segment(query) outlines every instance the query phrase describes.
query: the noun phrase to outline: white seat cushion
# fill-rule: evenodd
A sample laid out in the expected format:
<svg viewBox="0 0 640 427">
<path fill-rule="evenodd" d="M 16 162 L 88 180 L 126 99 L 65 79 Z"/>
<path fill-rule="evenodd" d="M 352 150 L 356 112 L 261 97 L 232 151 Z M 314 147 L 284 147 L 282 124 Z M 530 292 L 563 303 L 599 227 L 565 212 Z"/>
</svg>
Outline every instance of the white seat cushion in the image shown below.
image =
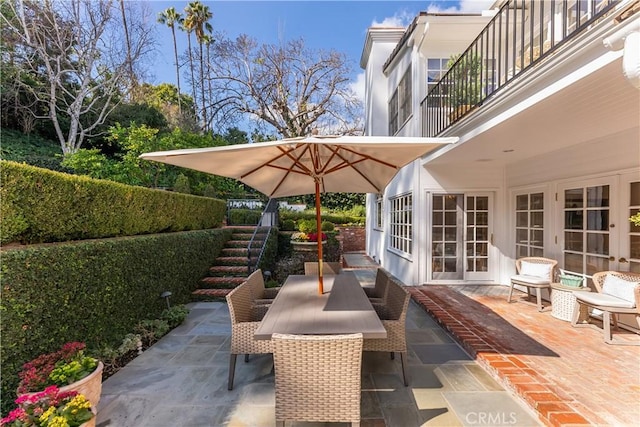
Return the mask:
<svg viewBox="0 0 640 427">
<path fill-rule="evenodd" d="M 631 307 L 635 307 L 634 289 L 640 284 L 636 282 L 631 282 L 611 274 L 607 274 L 605 277 L 602 288 L 602 293 L 610 295 L 622 299 L 631 303 Z"/>
<path fill-rule="evenodd" d="M 511 277 L 511 281 L 515 283 L 519 283 L 535 285 L 549 285 L 550 283 L 548 276 L 545 278 L 536 276 L 520 274 L 521 275 L 516 275 Z"/>
<path fill-rule="evenodd" d="M 603 306 L 615 307 L 622 308 L 631 308 L 635 307 L 635 303 L 629 302 L 621 298 L 607 294 L 584 291 L 573 291 L 574 296 L 579 300 L 592 305 Z"/>
<path fill-rule="evenodd" d="M 520 268 L 519 273 L 520 275 L 541 277 L 549 280 L 553 266 L 552 264 L 546 263 L 535 263 L 524 261 L 520 262 Z"/>
</svg>

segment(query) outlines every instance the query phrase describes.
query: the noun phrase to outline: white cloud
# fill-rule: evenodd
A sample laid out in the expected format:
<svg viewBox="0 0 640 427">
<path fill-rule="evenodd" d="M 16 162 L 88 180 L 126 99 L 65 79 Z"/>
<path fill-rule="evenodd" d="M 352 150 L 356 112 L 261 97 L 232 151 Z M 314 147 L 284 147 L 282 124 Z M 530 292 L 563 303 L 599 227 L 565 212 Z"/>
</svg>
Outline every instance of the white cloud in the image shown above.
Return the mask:
<svg viewBox="0 0 640 427">
<path fill-rule="evenodd" d="M 363 71 L 356 76 L 355 81 L 350 82 L 350 87 L 360 101 L 364 104 L 365 94 L 365 72 Z"/>
<path fill-rule="evenodd" d="M 427 12 L 432 13 L 478 13 L 489 8 L 496 0 L 462 0 L 454 3 L 460 3 L 449 6 L 446 4 L 455 2 L 446 2 L 430 3 L 427 7 Z"/>
<path fill-rule="evenodd" d="M 416 15 L 415 13 L 405 10 L 397 12 L 391 17 L 386 17 L 380 22 L 375 19 L 371 22 L 371 27 L 407 27 L 411 22 Z"/>
</svg>

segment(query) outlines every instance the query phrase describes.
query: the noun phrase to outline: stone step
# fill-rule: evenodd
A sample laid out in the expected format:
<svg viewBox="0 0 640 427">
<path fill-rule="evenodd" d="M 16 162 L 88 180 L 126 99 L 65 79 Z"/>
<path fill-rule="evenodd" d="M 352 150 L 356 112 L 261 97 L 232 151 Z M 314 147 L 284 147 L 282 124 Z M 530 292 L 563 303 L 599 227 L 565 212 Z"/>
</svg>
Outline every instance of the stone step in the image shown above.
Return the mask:
<svg viewBox="0 0 640 427">
<path fill-rule="evenodd" d="M 227 288 L 231 289 L 241 284 L 247 280 L 247 276 L 228 277 L 210 277 L 206 277 L 200 281 L 208 288 Z"/>
<path fill-rule="evenodd" d="M 250 241 L 246 240 L 230 240 L 225 243 L 225 247 L 230 248 L 247 248 Z M 262 240 L 254 240 L 251 247 L 258 248 L 262 247 L 264 241 Z"/>
<path fill-rule="evenodd" d="M 215 259 L 215 265 L 234 266 L 247 266 L 247 255 L 243 256 L 222 256 Z"/>
<path fill-rule="evenodd" d="M 253 236 L 253 233 L 233 233 L 231 239 L 234 240 L 243 240 L 250 241 Z M 264 240 L 268 234 L 264 233 L 259 233 L 257 234 L 256 235 L 256 239 Z"/>
<path fill-rule="evenodd" d="M 209 270 L 211 276 L 221 277 L 226 276 L 247 276 L 248 270 L 246 263 L 243 265 L 232 266 L 226 265 L 216 265 L 212 266 Z"/>
<path fill-rule="evenodd" d="M 249 251 L 245 248 L 223 248 L 220 255 L 223 257 L 240 257 L 242 256 L 247 257 Z M 259 254 L 260 252 L 260 248 L 252 248 L 251 251 L 252 254 Z"/>
</svg>

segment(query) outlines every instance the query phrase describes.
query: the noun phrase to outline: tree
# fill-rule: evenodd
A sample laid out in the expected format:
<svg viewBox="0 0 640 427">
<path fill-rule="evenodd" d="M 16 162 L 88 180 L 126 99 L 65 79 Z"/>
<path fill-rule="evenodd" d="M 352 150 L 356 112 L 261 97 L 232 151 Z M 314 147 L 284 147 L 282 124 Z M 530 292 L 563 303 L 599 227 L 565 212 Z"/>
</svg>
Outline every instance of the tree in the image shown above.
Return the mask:
<svg viewBox="0 0 640 427">
<path fill-rule="evenodd" d="M 185 22 L 185 26 L 193 31 L 199 46 L 200 78 L 199 82 L 200 90 L 201 111 L 203 123 L 203 127 L 206 131 L 208 124 L 205 102 L 204 71 L 204 53 L 203 46 L 208 42 L 207 33 L 211 33 L 212 27 L 208 21 L 213 15 L 208 6 L 206 6 L 199 1 L 195 1 L 188 4 L 185 9 L 186 15 Z M 193 79 L 193 71 L 192 73 L 192 84 L 195 90 L 196 85 Z"/>
<path fill-rule="evenodd" d="M 192 92 L 192 97 L 195 105 L 197 105 L 196 87 L 195 83 L 193 53 L 192 49 L 191 34 L 193 30 L 194 21 L 186 18 L 181 21 L 179 28 L 187 33 L 188 47 L 187 53 L 188 57 L 189 65 L 191 86 Z"/>
<path fill-rule="evenodd" d="M 178 55 L 176 34 L 175 30 L 176 24 L 181 25 L 183 21 L 182 15 L 177 12 L 174 7 L 171 7 L 158 14 L 158 22 L 167 26 L 171 29 L 173 42 L 176 73 L 176 81 L 178 93 L 179 95 L 181 91 L 180 86 L 180 67 Z M 180 100 L 180 96 L 178 96 L 178 103 L 179 113 L 182 114 L 182 105 Z"/>
<path fill-rule="evenodd" d="M 113 0 L 52 0 L 43 2 L 28 0 L 11 0 L 6 3 L 10 14 L 3 9 L 0 18 L 2 23 L 17 40 L 16 59 L 25 74 L 44 79 L 45 85 L 29 85 L 27 78 L 17 83 L 45 108 L 46 116 L 39 114 L 37 108 L 30 109 L 37 119 L 48 118 L 52 124 L 64 155 L 76 152 L 85 140 L 105 119 L 119 102 L 127 74 L 127 52 L 123 52 L 117 17 Z M 131 62 L 139 61 L 144 57 L 150 44 L 150 32 L 143 32 L 131 41 Z"/>
<path fill-rule="evenodd" d="M 271 126 L 283 137 L 293 137 L 307 135 L 316 129 L 322 133 L 352 134 L 361 130 L 360 118 L 362 106 L 349 84 L 350 69 L 346 62 L 346 55 L 331 51 L 313 51 L 305 47 L 304 41 L 300 39 L 279 45 L 258 45 L 255 40 L 244 34 L 233 41 L 217 34 L 213 49 L 214 61 L 209 64 L 212 83 L 212 116 L 216 117 L 219 125 L 224 126 L 241 115 L 256 119 Z"/>
</svg>

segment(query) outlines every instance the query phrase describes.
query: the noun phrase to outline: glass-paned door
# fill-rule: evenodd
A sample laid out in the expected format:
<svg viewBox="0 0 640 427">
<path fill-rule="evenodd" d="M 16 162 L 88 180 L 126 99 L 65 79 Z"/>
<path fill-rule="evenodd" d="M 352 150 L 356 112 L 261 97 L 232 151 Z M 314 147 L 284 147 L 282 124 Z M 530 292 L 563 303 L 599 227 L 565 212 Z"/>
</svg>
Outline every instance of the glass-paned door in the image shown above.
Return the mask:
<svg viewBox="0 0 640 427">
<path fill-rule="evenodd" d="M 466 262 L 466 266 L 465 279 L 471 280 L 488 279 L 489 265 L 489 252 L 491 244 L 492 235 L 490 231 L 489 214 L 489 197 L 484 195 L 467 195 L 466 200 L 465 212 L 466 226 L 465 242 L 466 250 L 465 254 Z"/>
<path fill-rule="evenodd" d="M 617 265 L 615 258 L 611 253 L 611 249 L 617 247 L 617 235 L 611 221 L 614 217 L 612 197 L 613 191 L 613 182 L 603 182 L 590 185 L 561 187 L 562 225 L 562 233 L 561 238 L 564 269 L 581 274 L 591 275 L 596 272 L 614 269 Z"/>
<path fill-rule="evenodd" d="M 622 238 L 620 255 L 618 261 L 620 270 L 640 273 L 640 227 L 628 222 L 628 218 L 640 212 L 640 182 L 633 177 L 621 185 L 627 193 L 628 199 L 628 208 L 625 213 L 623 220 L 627 221 L 629 225 L 629 232 Z"/>
<path fill-rule="evenodd" d="M 516 230 L 515 229 L 516 258 L 535 256 L 544 256 L 544 193 L 540 192 L 516 194 L 515 218 Z"/>
<path fill-rule="evenodd" d="M 489 280 L 491 271 L 490 255 L 492 246 L 491 209 L 491 199 L 489 195 L 471 194 L 433 194 L 431 200 L 431 212 L 432 216 L 431 233 L 431 280 Z"/>
<path fill-rule="evenodd" d="M 462 251 L 463 237 L 463 225 L 464 221 L 463 210 L 464 196 L 460 194 L 433 194 L 432 199 L 432 243 L 431 247 L 432 269 L 432 280 L 462 280 L 464 276 Z"/>
</svg>

